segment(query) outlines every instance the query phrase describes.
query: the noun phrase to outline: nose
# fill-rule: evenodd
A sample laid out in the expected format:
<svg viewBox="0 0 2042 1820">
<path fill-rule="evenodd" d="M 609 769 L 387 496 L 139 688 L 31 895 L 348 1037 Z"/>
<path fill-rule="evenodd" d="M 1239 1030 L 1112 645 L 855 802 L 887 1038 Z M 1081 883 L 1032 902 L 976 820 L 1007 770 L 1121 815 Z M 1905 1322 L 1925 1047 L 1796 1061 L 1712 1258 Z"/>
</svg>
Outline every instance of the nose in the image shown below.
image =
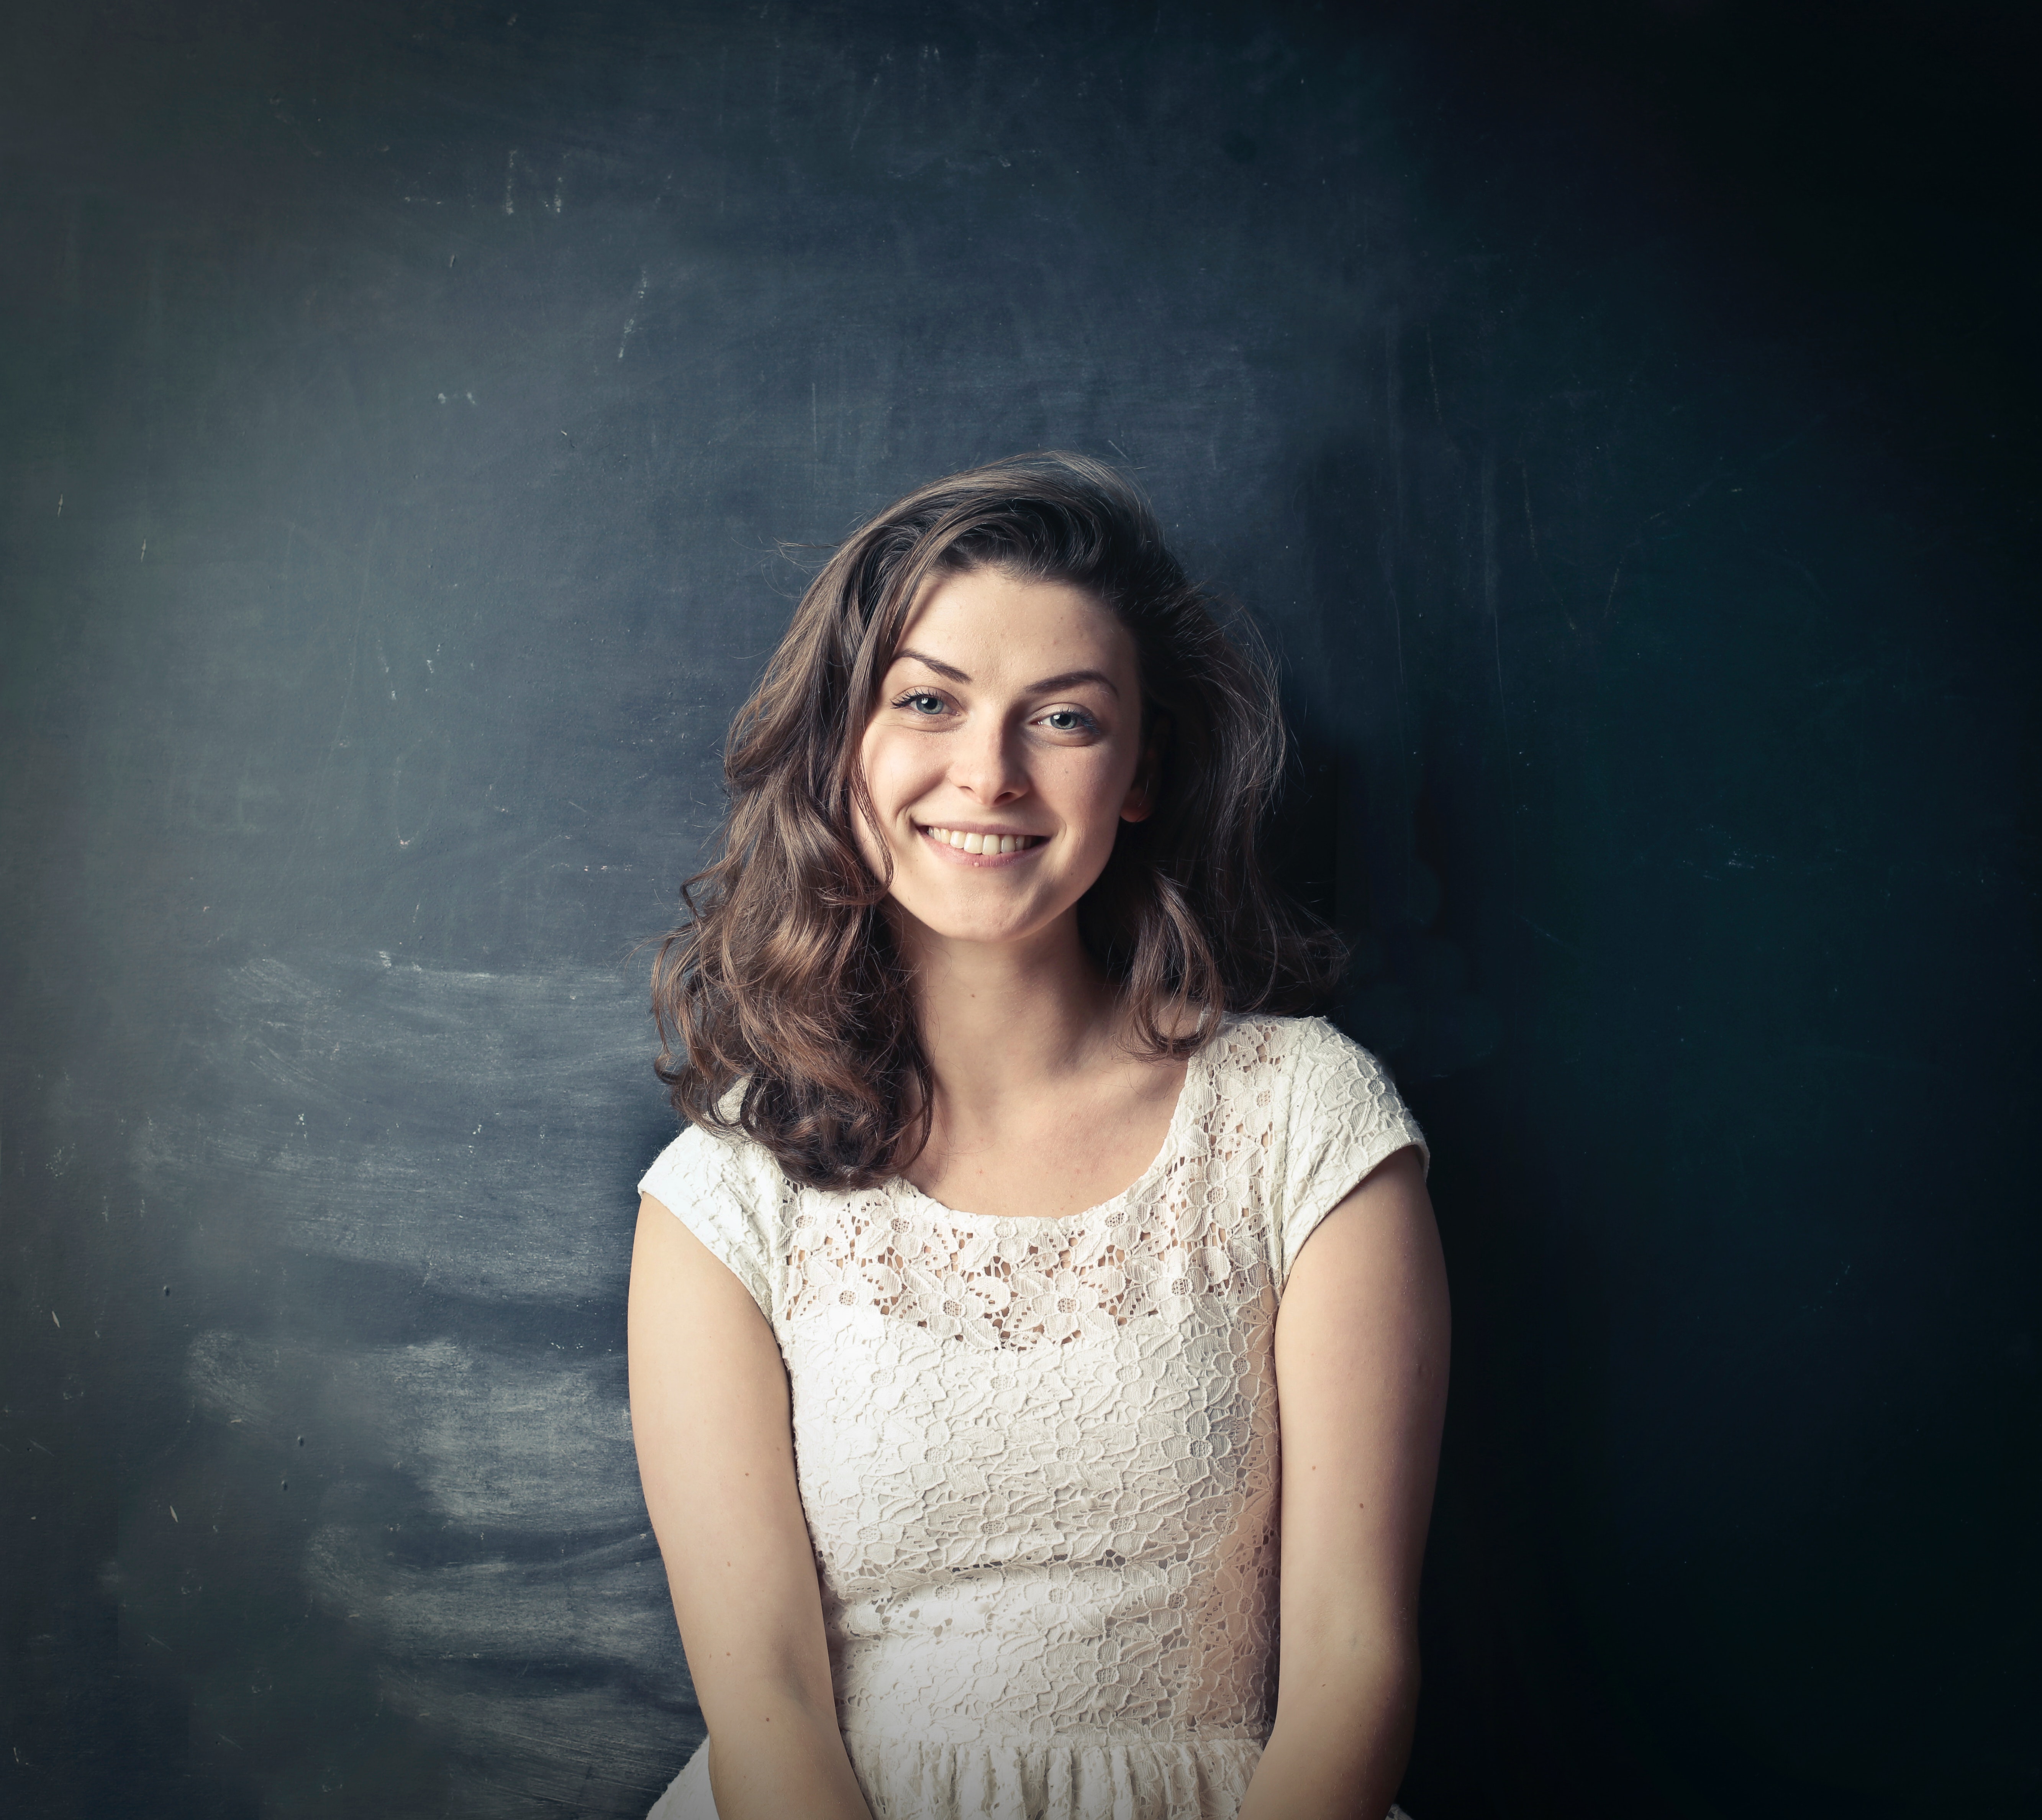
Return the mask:
<svg viewBox="0 0 2042 1820">
<path fill-rule="evenodd" d="M 1028 785 L 1016 750 L 1019 743 L 1002 719 L 989 716 L 972 717 L 954 736 L 948 773 L 949 782 L 989 808 L 1011 801 L 1025 793 Z"/>
</svg>

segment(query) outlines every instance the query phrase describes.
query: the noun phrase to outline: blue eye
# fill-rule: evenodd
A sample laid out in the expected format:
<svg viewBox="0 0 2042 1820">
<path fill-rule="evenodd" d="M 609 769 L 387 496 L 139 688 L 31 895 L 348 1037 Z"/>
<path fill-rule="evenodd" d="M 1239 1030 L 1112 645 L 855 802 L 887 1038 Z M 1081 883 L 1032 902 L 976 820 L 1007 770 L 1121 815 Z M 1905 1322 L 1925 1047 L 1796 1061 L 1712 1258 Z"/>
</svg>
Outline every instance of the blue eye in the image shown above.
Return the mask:
<svg viewBox="0 0 2042 1820">
<path fill-rule="evenodd" d="M 904 695 L 897 700 L 893 705 L 897 709 L 904 709 L 918 715 L 932 716 L 943 713 L 946 705 L 941 696 L 927 691 L 915 691 Z"/>
<path fill-rule="evenodd" d="M 1091 730 L 1096 725 L 1091 717 L 1077 709 L 1054 709 L 1042 717 L 1042 722 L 1054 731 L 1062 732 Z"/>
</svg>

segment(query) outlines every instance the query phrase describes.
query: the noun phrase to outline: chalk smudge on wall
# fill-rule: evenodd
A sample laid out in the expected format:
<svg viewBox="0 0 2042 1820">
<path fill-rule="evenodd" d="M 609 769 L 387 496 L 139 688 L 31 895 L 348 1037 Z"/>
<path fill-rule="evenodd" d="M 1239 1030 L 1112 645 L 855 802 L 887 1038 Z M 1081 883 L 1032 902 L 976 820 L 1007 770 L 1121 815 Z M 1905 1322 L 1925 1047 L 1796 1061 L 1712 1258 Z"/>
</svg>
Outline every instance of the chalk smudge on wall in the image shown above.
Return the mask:
<svg viewBox="0 0 2042 1820">
<path fill-rule="evenodd" d="M 429 969 L 372 953 L 355 958 L 258 958 L 220 971 L 210 1021 L 191 1041 L 193 1090 L 128 1129 L 132 1176 L 152 1202 L 184 1210 L 193 1299 L 221 1315 L 193 1332 L 182 1367 L 203 1470 L 185 1455 L 150 1495 L 201 1519 L 223 1545 L 257 1533 L 298 1592 L 291 1605 L 327 1626 L 373 1690 L 376 1712 L 420 1729 L 451 1772 L 597 1813 L 638 1811 L 686 1757 L 701 1731 L 637 1478 L 629 1419 L 622 1316 L 637 1175 L 674 1128 L 648 1070 L 652 1039 L 637 967 L 498 973 Z M 147 1548 L 130 1545 L 113 1574 L 140 1591 L 151 1577 Z M 231 1263 L 240 1293 L 207 1293 Z"/>
</svg>

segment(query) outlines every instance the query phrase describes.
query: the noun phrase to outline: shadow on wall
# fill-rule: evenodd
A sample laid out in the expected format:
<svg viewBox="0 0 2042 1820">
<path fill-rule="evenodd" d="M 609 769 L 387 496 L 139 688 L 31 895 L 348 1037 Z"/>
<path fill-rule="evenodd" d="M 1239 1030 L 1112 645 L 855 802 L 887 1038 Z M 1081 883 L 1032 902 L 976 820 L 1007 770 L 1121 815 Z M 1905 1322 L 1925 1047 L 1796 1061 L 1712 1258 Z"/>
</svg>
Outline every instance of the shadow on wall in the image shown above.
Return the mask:
<svg viewBox="0 0 2042 1820">
<path fill-rule="evenodd" d="M 1356 358 L 1350 382 L 1365 429 L 1323 446 L 1298 484 L 1308 617 L 1285 640 L 1291 673 L 1287 706 L 1299 757 L 1272 836 L 1287 886 L 1334 923 L 1349 944 L 1350 963 L 1333 1021 L 1388 1063 L 1405 1088 L 1460 1073 L 1499 1051 L 1504 1020 L 1480 989 L 1466 949 L 1448 931 L 1445 866 L 1426 855 L 1429 801 L 1424 767 L 1436 747 L 1493 746 L 1493 705 L 1458 701 L 1440 658 L 1466 660 L 1462 646 L 1493 623 L 1493 552 L 1465 534 L 1471 522 L 1487 526 L 1483 482 L 1440 423 L 1404 424 L 1397 373 L 1409 354 L 1392 328 L 1380 359 Z"/>
<path fill-rule="evenodd" d="M 1413 855 L 1405 864 L 1406 887 L 1401 902 L 1386 908 L 1383 935 L 1367 934 L 1356 944 L 1348 992 L 1334 1013 L 1336 1023 L 1365 1046 L 1389 1061 L 1401 1081 L 1409 1084 L 1439 1080 L 1473 1066 L 1494 1054 L 1502 1046 L 1502 1023 L 1496 1008 L 1472 988 L 1470 962 L 1460 946 L 1436 928 L 1442 909 L 1443 889 L 1431 867 Z"/>
</svg>

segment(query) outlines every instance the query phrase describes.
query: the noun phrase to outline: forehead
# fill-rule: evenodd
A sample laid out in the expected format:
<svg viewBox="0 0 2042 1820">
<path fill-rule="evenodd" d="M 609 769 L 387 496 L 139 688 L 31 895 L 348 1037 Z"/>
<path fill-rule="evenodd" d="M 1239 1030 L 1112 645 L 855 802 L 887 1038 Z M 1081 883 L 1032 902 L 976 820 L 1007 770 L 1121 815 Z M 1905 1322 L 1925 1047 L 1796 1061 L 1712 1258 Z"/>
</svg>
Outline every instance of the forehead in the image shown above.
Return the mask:
<svg viewBox="0 0 2042 1820">
<path fill-rule="evenodd" d="M 938 575 L 925 585 L 903 622 L 899 644 L 939 659 L 981 681 L 1020 680 L 1073 668 L 1092 668 L 1132 679 L 1136 669 L 1135 641 L 1119 619 L 1092 595 L 1065 582 L 1023 579 L 996 568 Z"/>
</svg>

